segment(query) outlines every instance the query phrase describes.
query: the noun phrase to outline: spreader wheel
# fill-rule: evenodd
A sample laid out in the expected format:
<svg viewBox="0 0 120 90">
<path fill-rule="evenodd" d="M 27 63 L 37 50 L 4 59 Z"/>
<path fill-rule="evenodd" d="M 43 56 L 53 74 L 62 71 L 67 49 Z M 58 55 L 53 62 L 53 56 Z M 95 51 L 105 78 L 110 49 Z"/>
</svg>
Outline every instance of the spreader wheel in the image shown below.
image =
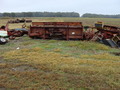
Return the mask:
<svg viewBox="0 0 120 90">
<path fill-rule="evenodd" d="M 0 44 L 6 44 L 7 43 L 7 39 L 3 38 L 0 38 Z"/>
</svg>

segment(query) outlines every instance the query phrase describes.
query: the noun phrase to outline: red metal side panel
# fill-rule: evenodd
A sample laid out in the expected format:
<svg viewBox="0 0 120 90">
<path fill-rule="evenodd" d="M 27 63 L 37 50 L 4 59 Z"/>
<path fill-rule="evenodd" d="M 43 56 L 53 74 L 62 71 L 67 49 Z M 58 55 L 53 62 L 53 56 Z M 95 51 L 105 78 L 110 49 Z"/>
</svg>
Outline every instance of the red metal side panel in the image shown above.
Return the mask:
<svg viewBox="0 0 120 90">
<path fill-rule="evenodd" d="M 58 26 L 56 25 L 61 26 L 82 26 L 82 22 L 32 22 L 32 26 L 47 25 L 53 25 Z"/>
<path fill-rule="evenodd" d="M 72 39 L 82 39 L 83 37 L 83 27 L 81 22 L 33 22 L 29 32 L 29 36 L 32 37 L 32 36 L 44 38 L 45 40 L 45 38 L 60 37 L 67 39 L 67 40 Z"/>
<path fill-rule="evenodd" d="M 35 26 L 44 25 L 44 22 L 32 22 L 32 26 Z"/>
<path fill-rule="evenodd" d="M 45 28 L 40 27 L 42 28 L 38 27 L 30 27 L 29 36 L 32 37 L 41 37 L 42 38 L 43 37 L 44 29 Z"/>
</svg>

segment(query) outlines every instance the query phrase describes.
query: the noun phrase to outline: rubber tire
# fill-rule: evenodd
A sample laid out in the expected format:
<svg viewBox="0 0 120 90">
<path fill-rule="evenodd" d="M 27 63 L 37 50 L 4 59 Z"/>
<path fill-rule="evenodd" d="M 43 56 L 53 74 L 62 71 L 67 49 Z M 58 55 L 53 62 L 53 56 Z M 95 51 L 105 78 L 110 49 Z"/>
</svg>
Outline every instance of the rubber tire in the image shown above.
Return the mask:
<svg viewBox="0 0 120 90">
<path fill-rule="evenodd" d="M 0 38 L 0 44 L 6 44 L 8 42 L 7 39 L 4 38 Z"/>
</svg>

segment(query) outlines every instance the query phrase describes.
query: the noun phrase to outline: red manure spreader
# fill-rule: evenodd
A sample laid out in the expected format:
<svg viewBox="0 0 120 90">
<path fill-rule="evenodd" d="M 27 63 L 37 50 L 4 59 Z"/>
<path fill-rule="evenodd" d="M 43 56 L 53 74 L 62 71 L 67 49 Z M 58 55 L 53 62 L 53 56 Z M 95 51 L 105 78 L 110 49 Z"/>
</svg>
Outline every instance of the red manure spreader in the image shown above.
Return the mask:
<svg viewBox="0 0 120 90">
<path fill-rule="evenodd" d="M 67 39 L 65 40 L 74 39 L 83 39 L 83 27 L 81 22 L 33 22 L 31 27 L 30 25 L 29 37 L 34 38 L 50 39 Z"/>
</svg>

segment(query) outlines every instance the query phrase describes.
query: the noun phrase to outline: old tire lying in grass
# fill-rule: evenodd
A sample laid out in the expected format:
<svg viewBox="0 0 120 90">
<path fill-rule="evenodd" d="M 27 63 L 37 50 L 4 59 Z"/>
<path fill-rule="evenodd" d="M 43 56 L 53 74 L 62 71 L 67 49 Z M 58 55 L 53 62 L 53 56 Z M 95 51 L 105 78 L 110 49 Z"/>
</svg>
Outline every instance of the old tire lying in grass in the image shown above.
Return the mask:
<svg viewBox="0 0 120 90">
<path fill-rule="evenodd" d="M 6 44 L 8 42 L 7 39 L 4 38 L 0 38 L 0 44 Z"/>
</svg>

